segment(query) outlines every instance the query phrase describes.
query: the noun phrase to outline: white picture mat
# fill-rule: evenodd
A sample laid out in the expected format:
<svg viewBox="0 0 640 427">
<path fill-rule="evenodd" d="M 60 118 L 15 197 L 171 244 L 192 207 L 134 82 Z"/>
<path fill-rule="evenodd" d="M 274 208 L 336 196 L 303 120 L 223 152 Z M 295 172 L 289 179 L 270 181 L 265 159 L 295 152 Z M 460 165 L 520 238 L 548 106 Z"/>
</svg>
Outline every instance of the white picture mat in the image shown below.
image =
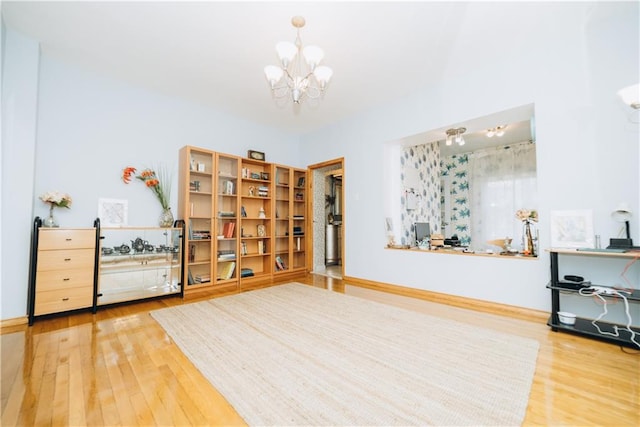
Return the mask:
<svg viewBox="0 0 640 427">
<path fill-rule="evenodd" d="M 120 227 L 128 225 L 128 200 L 118 199 L 99 198 L 98 207 L 98 215 L 102 227 Z"/>
<path fill-rule="evenodd" d="M 550 216 L 551 246 L 555 248 L 594 248 L 593 214 L 591 210 L 568 210 L 566 211 L 551 211 Z"/>
</svg>

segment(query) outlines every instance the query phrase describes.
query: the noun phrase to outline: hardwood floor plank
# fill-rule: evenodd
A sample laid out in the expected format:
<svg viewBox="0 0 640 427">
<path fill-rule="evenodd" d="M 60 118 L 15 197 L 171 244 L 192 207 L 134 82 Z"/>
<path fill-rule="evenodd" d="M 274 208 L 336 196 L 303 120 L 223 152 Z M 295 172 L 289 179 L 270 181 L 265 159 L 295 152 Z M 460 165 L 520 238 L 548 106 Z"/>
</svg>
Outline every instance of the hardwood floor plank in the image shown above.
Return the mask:
<svg viewBox="0 0 640 427">
<path fill-rule="evenodd" d="M 52 425 L 59 426 L 68 425 L 69 405 L 69 376 L 70 376 L 68 363 L 59 363 L 55 376 L 55 385 L 52 404 Z"/>
<path fill-rule="evenodd" d="M 176 298 L 157 300 L 100 309 L 95 315 L 86 311 L 36 321 L 32 328 L 25 325 L 3 328 L 0 338 L 1 360 L 2 425 L 86 425 L 90 426 L 119 425 L 213 425 L 238 426 L 246 424 L 219 392 L 204 378 L 149 314 L 152 310 L 195 302 L 212 297 L 204 295 L 186 301 Z M 398 295 L 353 285 L 341 280 L 317 275 L 309 275 L 295 281 L 464 323 L 472 327 L 482 327 L 537 340 L 540 348 L 524 425 L 599 425 L 640 426 L 640 351 L 626 349 L 624 353 L 619 347 L 583 337 L 551 332 L 544 322 L 474 311 L 424 300 L 414 296 Z"/>
<path fill-rule="evenodd" d="M 77 375 L 72 373 L 82 373 L 82 369 L 79 351 L 73 351 L 69 357 L 69 369 L 72 374 L 69 376 L 69 425 L 76 426 L 82 426 L 87 424 L 85 414 L 85 406 L 84 399 L 85 393 L 82 375 Z M 79 349 L 80 343 L 77 341 L 75 348 Z"/>
<path fill-rule="evenodd" d="M 52 403 L 54 399 L 56 377 L 54 373 L 43 375 L 40 389 L 38 391 L 38 396 L 35 413 L 35 420 L 34 425 L 51 425 L 53 417 L 53 408 Z"/>
<path fill-rule="evenodd" d="M 141 392 L 135 393 L 130 396 L 131 403 L 135 411 L 137 421 L 135 425 L 142 426 L 150 426 L 155 424 L 151 409 L 149 407 L 145 398 Z"/>
</svg>

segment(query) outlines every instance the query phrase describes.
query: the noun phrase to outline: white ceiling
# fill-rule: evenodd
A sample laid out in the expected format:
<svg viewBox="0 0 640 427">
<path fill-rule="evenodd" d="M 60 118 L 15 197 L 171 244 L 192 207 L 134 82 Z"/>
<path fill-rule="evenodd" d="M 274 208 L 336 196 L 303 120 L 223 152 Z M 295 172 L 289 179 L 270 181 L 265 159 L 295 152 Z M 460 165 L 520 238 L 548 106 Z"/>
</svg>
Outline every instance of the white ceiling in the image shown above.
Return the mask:
<svg viewBox="0 0 640 427">
<path fill-rule="evenodd" d="M 464 73 L 468 64 L 489 61 L 519 49 L 520 43 L 539 29 L 545 17 L 554 12 L 553 3 L 466 2 L 97 2 L 48 2 L 4 1 L 0 4 L 6 26 L 41 42 L 42 53 L 160 92 L 189 99 L 241 117 L 298 134 L 305 133 L 406 95 L 420 85 L 437 85 L 444 74 Z M 323 101 L 318 105 L 304 104 L 299 112 L 290 106 L 277 107 L 270 94 L 263 72 L 264 66 L 276 62 L 275 42 L 295 39 L 295 30 L 289 22 L 294 15 L 303 15 L 307 22 L 301 33 L 303 44 L 317 44 L 325 50 L 325 64 L 334 69 L 334 76 Z M 583 3 L 574 3 L 576 8 L 587 8 Z"/>
</svg>

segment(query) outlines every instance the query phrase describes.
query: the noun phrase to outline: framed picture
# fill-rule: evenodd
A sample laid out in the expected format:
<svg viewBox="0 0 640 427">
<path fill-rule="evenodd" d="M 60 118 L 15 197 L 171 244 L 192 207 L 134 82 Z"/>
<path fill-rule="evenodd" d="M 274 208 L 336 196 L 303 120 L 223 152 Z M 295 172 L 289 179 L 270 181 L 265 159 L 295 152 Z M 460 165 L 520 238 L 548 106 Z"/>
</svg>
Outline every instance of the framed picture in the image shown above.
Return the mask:
<svg viewBox="0 0 640 427">
<path fill-rule="evenodd" d="M 569 211 L 550 211 L 551 248 L 594 248 L 593 215 L 591 210 L 571 210 Z"/>
<path fill-rule="evenodd" d="M 121 227 L 127 225 L 128 217 L 128 200 L 113 199 L 99 198 L 98 209 L 98 216 L 100 219 L 100 223 L 101 227 Z"/>
<path fill-rule="evenodd" d="M 258 225 L 257 226 L 257 236 L 261 237 L 265 237 L 266 235 L 266 229 L 265 225 L 261 224 L 260 224 Z"/>
<path fill-rule="evenodd" d="M 297 187 L 304 187 L 305 183 L 305 177 L 303 176 L 298 178 Z"/>
<path fill-rule="evenodd" d="M 256 160 L 265 161 L 266 159 L 265 154 L 266 153 L 253 150 L 248 150 L 248 152 L 247 157 L 251 159 Z"/>
</svg>

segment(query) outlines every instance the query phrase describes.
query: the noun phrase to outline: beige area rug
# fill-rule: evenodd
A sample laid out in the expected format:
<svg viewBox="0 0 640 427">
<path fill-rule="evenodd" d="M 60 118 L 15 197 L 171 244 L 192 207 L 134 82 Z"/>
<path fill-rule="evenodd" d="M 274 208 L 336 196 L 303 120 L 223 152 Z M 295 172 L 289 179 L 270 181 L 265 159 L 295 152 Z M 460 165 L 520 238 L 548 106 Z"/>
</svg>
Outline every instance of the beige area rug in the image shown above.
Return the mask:
<svg viewBox="0 0 640 427">
<path fill-rule="evenodd" d="M 151 313 L 200 371 L 224 396 L 249 425 L 350 425 L 519 425 L 523 422 L 535 368 L 538 346 L 536 341 L 463 324 L 301 284 L 287 284 L 211 300 L 158 310 Z"/>
</svg>

